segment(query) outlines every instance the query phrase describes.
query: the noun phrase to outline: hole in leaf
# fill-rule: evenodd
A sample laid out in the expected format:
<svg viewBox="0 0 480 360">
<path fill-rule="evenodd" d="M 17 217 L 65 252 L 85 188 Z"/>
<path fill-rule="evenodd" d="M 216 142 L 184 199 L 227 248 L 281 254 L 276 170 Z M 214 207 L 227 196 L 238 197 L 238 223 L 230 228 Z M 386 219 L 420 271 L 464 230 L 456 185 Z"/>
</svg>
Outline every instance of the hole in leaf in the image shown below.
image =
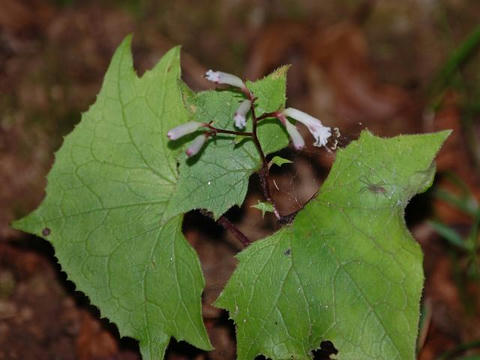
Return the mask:
<svg viewBox="0 0 480 360">
<path fill-rule="evenodd" d="M 314 360 L 331 360 L 330 356 L 338 354 L 338 350 L 335 347 L 332 342 L 327 340 L 328 341 L 322 341 L 320 345 L 320 349 L 316 350 L 315 349 L 312 353 L 314 357 Z"/>
</svg>

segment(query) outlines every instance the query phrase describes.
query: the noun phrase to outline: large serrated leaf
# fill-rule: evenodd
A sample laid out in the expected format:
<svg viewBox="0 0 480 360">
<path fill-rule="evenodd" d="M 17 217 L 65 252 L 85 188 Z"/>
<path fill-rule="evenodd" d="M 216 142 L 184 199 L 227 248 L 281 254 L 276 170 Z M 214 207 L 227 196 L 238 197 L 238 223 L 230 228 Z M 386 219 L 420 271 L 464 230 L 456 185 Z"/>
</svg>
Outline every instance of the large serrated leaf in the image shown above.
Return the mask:
<svg viewBox="0 0 480 360">
<path fill-rule="evenodd" d="M 171 216 L 189 211 L 193 209 L 206 209 L 212 212 L 216 220 L 234 205 L 242 205 L 248 188 L 249 177 L 261 167 L 260 156 L 252 140 L 246 137 L 239 142 L 233 136 L 220 134 L 208 141 L 201 153 L 192 159 L 188 159 L 184 156 L 180 158 L 180 177 L 177 188 L 166 214 Z M 192 111 L 192 116 L 195 121 L 208 123 L 212 121 L 214 126 L 221 129 L 234 130 L 233 120 L 234 114 L 244 97 L 241 93 L 226 90 L 224 91 L 208 91 L 202 92 L 188 98 L 188 106 Z M 257 103 L 257 116 L 280 109 L 285 106 L 286 74 L 287 67 L 283 67 L 270 75 L 256 82 L 247 84 L 258 98 Z M 266 155 L 279 150 L 288 145 L 288 137 L 279 122 L 272 119 L 267 119 L 260 122 L 258 128 L 258 136 Z M 245 131 L 251 131 L 251 118 Z"/>
<path fill-rule="evenodd" d="M 153 69 L 139 79 L 134 72 L 128 36 L 116 51 L 95 104 L 82 116 L 82 120 L 72 133 L 66 137 L 63 145 L 56 155 L 56 161 L 48 177 L 47 196 L 38 209 L 25 218 L 14 223 L 14 227 L 48 239 L 54 246 L 56 255 L 71 280 L 99 307 L 101 314 L 117 324 L 121 335 L 138 338 L 143 359 L 161 359 L 172 335 L 178 340 L 185 340 L 202 349 L 211 348 L 202 320 L 201 309 L 201 294 L 204 287 L 204 281 L 197 256 L 182 234 L 181 229 L 182 216 L 167 218 L 164 212 L 175 190 L 177 181 L 176 152 L 170 149 L 166 135 L 168 129 L 186 121 L 189 115 L 183 105 L 179 81 L 180 72 L 179 48 L 171 49 Z"/>
<path fill-rule="evenodd" d="M 238 255 L 239 265 L 215 305 L 228 309 L 237 326 L 238 360 L 254 359 L 256 355 L 262 354 L 272 359 L 310 359 L 312 351 L 324 340 L 331 340 L 339 351 L 337 358 L 343 360 L 402 359 L 415 359 L 415 344 L 419 315 L 419 303 L 423 283 L 422 256 L 420 248 L 408 232 L 403 219 L 405 206 L 412 196 L 430 186 L 434 173 L 433 159 L 449 132 L 423 135 L 401 136 L 389 139 L 380 139 L 364 131 L 359 140 L 338 153 L 336 161 L 318 196 L 299 213 L 291 227 L 285 228 L 268 238 L 257 242 Z"/>
</svg>

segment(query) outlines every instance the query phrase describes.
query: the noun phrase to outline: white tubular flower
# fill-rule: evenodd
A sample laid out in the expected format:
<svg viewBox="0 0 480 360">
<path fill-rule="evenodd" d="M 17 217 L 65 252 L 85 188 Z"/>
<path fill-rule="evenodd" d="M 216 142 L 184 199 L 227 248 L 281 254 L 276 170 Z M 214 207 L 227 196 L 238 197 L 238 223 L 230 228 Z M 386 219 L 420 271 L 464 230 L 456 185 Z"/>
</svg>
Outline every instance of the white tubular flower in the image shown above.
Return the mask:
<svg viewBox="0 0 480 360">
<path fill-rule="evenodd" d="M 194 132 L 199 128 L 205 125 L 205 124 L 199 122 L 191 121 L 186 123 L 185 123 L 178 126 L 168 131 L 167 136 L 170 140 L 176 140 L 186 135 Z"/>
<path fill-rule="evenodd" d="M 234 115 L 234 119 L 235 125 L 237 128 L 241 129 L 245 128 L 246 124 L 246 115 L 250 109 L 251 105 L 251 101 L 249 100 L 244 100 L 240 105 L 236 111 Z"/>
<path fill-rule="evenodd" d="M 288 120 L 285 122 L 285 126 L 288 133 L 292 140 L 292 142 L 296 150 L 298 150 L 302 149 L 305 145 L 304 139 L 297 129 L 295 125 L 291 124 Z"/>
<path fill-rule="evenodd" d="M 289 135 L 296 150 L 300 150 L 301 149 L 305 146 L 305 142 L 302 136 L 297 129 L 295 125 L 291 124 L 283 113 L 277 113 L 276 115 L 277 117 L 285 127 Z"/>
<path fill-rule="evenodd" d="M 226 84 L 243 89 L 245 86 L 244 82 L 238 77 L 234 75 L 227 73 L 218 71 L 208 70 L 205 75 L 206 79 L 213 82 L 217 84 Z"/>
<path fill-rule="evenodd" d="M 326 145 L 331 135 L 331 128 L 323 126 L 320 120 L 309 115 L 301 111 L 294 108 L 286 108 L 282 113 L 286 116 L 290 117 L 304 124 L 308 129 L 311 133 L 315 139 L 314 146 L 319 147 Z"/>
<path fill-rule="evenodd" d="M 196 155 L 201 149 L 205 143 L 207 138 L 207 134 L 201 134 L 194 139 L 186 151 L 186 155 L 189 157 Z"/>
</svg>

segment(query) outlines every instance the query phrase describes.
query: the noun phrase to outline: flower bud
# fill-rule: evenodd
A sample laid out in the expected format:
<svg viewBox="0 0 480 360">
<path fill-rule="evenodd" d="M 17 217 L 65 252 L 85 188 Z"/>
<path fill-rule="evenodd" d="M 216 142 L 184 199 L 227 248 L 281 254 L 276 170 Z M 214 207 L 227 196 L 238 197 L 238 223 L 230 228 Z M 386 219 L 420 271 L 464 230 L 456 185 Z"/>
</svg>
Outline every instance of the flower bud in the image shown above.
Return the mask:
<svg viewBox="0 0 480 360">
<path fill-rule="evenodd" d="M 176 140 L 186 135 L 194 132 L 199 128 L 205 125 L 205 124 L 199 122 L 191 121 L 186 123 L 185 123 L 178 126 L 168 131 L 167 136 L 170 140 Z"/>
<path fill-rule="evenodd" d="M 207 134 L 201 134 L 194 139 L 189 146 L 186 151 L 186 155 L 189 157 L 196 155 L 201 149 L 205 143 L 207 138 Z"/>
<path fill-rule="evenodd" d="M 251 105 L 251 101 L 249 100 L 244 100 L 240 105 L 234 115 L 234 119 L 235 125 L 237 128 L 241 129 L 245 128 L 246 124 L 246 115 L 250 109 Z"/>
<path fill-rule="evenodd" d="M 295 125 L 291 124 L 283 113 L 277 113 L 276 115 L 277 117 L 285 127 L 290 137 L 295 148 L 295 149 L 299 150 L 303 148 L 305 145 L 304 139 L 297 129 Z"/>
<path fill-rule="evenodd" d="M 315 143 L 313 145 L 317 147 L 325 146 L 327 143 L 331 135 L 331 128 L 323 126 L 320 120 L 309 115 L 301 111 L 294 108 L 287 108 L 281 113 L 284 115 L 292 118 L 304 124 L 308 129 L 311 133 L 315 139 Z"/>
<path fill-rule="evenodd" d="M 295 125 L 292 124 L 287 120 L 285 124 L 286 128 L 287 131 L 292 140 L 292 142 L 296 150 L 298 150 L 302 149 L 305 145 L 304 139 L 297 129 Z"/>
<path fill-rule="evenodd" d="M 217 84 L 226 84 L 243 89 L 245 88 L 245 85 L 243 81 L 238 77 L 234 75 L 227 73 L 218 71 L 208 70 L 205 75 L 206 79 L 213 82 Z"/>
</svg>

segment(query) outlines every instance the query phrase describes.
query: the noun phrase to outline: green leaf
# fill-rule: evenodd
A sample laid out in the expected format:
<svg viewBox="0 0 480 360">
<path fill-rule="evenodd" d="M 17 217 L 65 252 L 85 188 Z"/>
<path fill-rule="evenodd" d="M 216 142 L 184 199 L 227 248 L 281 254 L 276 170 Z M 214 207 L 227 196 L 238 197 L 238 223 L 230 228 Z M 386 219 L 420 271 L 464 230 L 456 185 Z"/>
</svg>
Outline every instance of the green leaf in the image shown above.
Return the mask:
<svg viewBox="0 0 480 360">
<path fill-rule="evenodd" d="M 240 141 L 236 136 L 219 134 L 209 140 L 202 151 L 195 158 L 187 159 L 185 155 L 179 158 L 180 165 L 179 169 L 180 175 L 177 189 L 173 196 L 166 213 L 171 216 L 189 211 L 193 209 L 205 209 L 211 212 L 216 220 L 234 205 L 240 206 L 244 201 L 248 187 L 249 177 L 261 168 L 261 161 L 257 150 L 252 140 L 246 137 Z M 230 130 L 235 130 L 233 118 L 234 114 L 244 97 L 241 93 L 227 90 L 223 91 L 206 91 L 198 93 L 193 99 L 189 99 L 193 120 L 207 123 L 213 120 L 213 125 L 218 128 Z M 272 100 L 265 101 L 258 99 L 258 106 L 269 111 L 273 106 L 277 109 L 285 105 L 286 66 L 271 75 L 254 83 L 249 83 L 262 97 L 266 96 Z M 258 136 L 265 154 L 273 153 L 287 146 L 288 138 L 283 128 L 278 121 L 271 119 L 261 120 L 258 127 Z M 251 131 L 252 127 L 251 117 L 247 122 L 247 127 L 244 131 Z"/>
<path fill-rule="evenodd" d="M 255 208 L 261 211 L 262 213 L 262 219 L 265 215 L 265 213 L 269 212 L 273 213 L 274 211 L 273 205 L 270 203 L 262 202 L 258 201 L 256 205 L 252 205 L 251 207 Z"/>
<path fill-rule="evenodd" d="M 244 98 L 242 94 L 231 91 L 215 91 L 211 90 L 197 93 L 191 101 L 193 110 L 193 116 L 195 121 L 207 123 L 212 122 L 215 127 L 225 129 L 234 130 L 234 125 L 233 118 L 235 112 Z"/>
<path fill-rule="evenodd" d="M 293 162 L 292 161 L 288 159 L 283 158 L 279 156 L 274 156 L 269 163 L 270 168 L 273 164 L 278 166 L 280 167 L 285 164 L 289 164 Z"/>
<path fill-rule="evenodd" d="M 166 217 L 165 210 L 171 200 L 177 181 L 176 152 L 171 149 L 166 134 L 169 129 L 188 120 L 188 114 L 183 105 L 179 84 L 180 71 L 179 48 L 171 49 L 153 69 L 138 79 L 134 71 L 130 49 L 131 38 L 127 37 L 116 51 L 95 104 L 82 116 L 82 120 L 71 134 L 66 137 L 63 145 L 56 155 L 56 161 L 48 177 L 47 195 L 40 207 L 27 217 L 15 222 L 14 227 L 48 239 L 54 246 L 56 256 L 71 280 L 99 307 L 101 314 L 117 324 L 121 336 L 130 336 L 139 340 L 143 359 L 161 359 L 172 335 L 178 340 L 185 340 L 202 349 L 212 349 L 201 316 L 201 294 L 205 283 L 197 256 L 182 234 L 181 230 L 182 216 Z"/>
<path fill-rule="evenodd" d="M 308 359 L 323 340 L 331 340 L 339 351 L 337 358 L 342 360 L 381 359 L 414 359 L 416 334 L 418 330 L 419 304 L 423 283 L 422 256 L 420 248 L 408 232 L 403 217 L 405 207 L 412 196 L 431 185 L 435 169 L 432 160 L 449 133 L 445 131 L 434 134 L 395 137 L 390 139 L 378 138 L 364 131 L 359 139 L 337 153 L 337 159 L 318 196 L 299 213 L 292 225 L 263 240 L 256 242 L 238 255 L 239 265 L 215 305 L 228 310 L 237 327 L 238 359 L 252 359 L 260 353 L 271 359 Z"/>
<path fill-rule="evenodd" d="M 256 108 L 259 115 L 276 111 L 285 107 L 286 97 L 286 75 L 290 65 L 284 65 L 262 79 L 254 82 L 247 81 L 247 86 L 257 99 L 256 104 Z"/>
</svg>

